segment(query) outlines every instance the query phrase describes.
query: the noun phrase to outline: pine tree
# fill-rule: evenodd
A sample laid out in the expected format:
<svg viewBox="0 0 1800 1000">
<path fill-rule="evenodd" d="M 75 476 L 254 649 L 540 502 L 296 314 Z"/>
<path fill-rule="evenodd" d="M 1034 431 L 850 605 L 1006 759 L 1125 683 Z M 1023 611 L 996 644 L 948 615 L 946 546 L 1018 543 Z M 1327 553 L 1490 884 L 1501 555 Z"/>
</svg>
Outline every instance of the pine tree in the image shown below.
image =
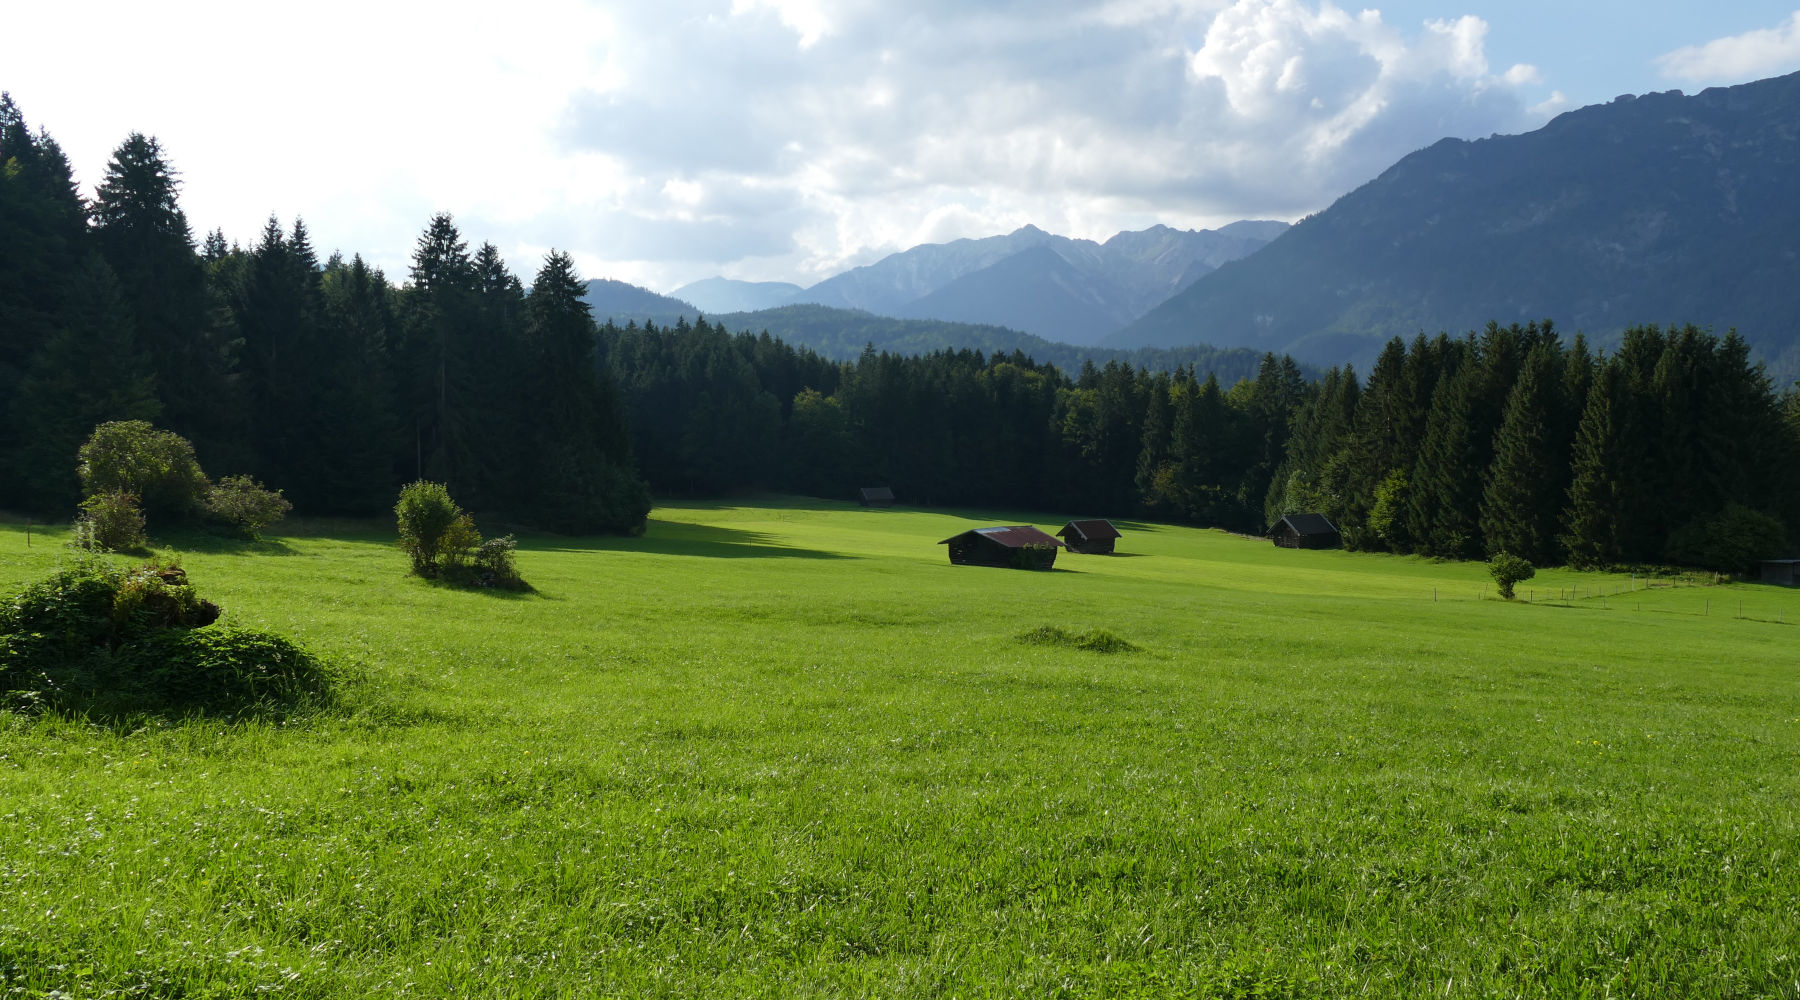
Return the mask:
<svg viewBox="0 0 1800 1000">
<path fill-rule="evenodd" d="M 531 355 L 531 382 L 535 389 L 536 518 L 550 528 L 571 533 L 640 531 L 649 509 L 649 493 L 630 465 L 628 435 L 621 422 L 610 375 L 598 369 L 595 362 L 595 331 L 583 287 L 569 255 L 553 251 L 537 274 L 526 302 Z"/>
<path fill-rule="evenodd" d="M 96 246 L 115 272 L 134 323 L 137 351 L 151 362 L 164 410 L 163 425 L 184 438 L 203 443 L 224 433 L 237 415 L 221 408 L 230 360 L 209 321 L 204 267 L 194 248 L 191 230 L 178 202 L 178 179 L 156 140 L 134 131 L 115 151 L 97 188 L 91 215 Z"/>
<path fill-rule="evenodd" d="M 1483 493 L 1480 508 L 1480 527 L 1488 556 L 1504 551 L 1542 566 L 1557 561 L 1556 532 L 1566 491 L 1560 488 L 1559 448 L 1553 437 L 1558 424 L 1560 361 L 1555 345 L 1542 344 L 1530 353 L 1510 394 L 1494 445 L 1495 457 Z"/>
<path fill-rule="evenodd" d="M 1618 408 L 1625 391 L 1623 370 L 1617 363 L 1606 363 L 1596 371 L 1574 442 L 1572 477 L 1560 541 L 1571 565 L 1581 568 L 1600 567 L 1616 562 L 1622 554 L 1617 531 L 1618 443 Z"/>
</svg>

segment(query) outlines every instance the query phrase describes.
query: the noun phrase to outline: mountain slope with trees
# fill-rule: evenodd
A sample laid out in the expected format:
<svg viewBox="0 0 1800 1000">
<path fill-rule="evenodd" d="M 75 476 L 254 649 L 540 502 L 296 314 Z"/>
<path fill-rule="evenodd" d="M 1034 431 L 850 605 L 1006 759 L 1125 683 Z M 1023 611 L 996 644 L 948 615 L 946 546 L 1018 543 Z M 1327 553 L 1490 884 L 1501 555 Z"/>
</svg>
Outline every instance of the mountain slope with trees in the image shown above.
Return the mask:
<svg viewBox="0 0 1800 1000">
<path fill-rule="evenodd" d="M 1534 133 L 1472 141 L 1447 139 L 1411 155 L 1247 258 L 1224 265 L 1105 341 L 1117 345 L 1207 343 L 1283 351 L 1322 364 L 1371 362 L 1389 337 L 1478 328 L 1493 318 L 1505 323 L 1553 317 L 1562 329 L 1584 331 L 1597 345 L 1612 345 L 1627 327 L 1658 322 L 1737 330 L 1785 378 L 1800 371 L 1800 253 L 1792 234 L 1800 230 L 1800 198 L 1794 197 L 1800 159 L 1800 74 L 1687 96 L 1668 91 L 1567 112 Z"/>
</svg>

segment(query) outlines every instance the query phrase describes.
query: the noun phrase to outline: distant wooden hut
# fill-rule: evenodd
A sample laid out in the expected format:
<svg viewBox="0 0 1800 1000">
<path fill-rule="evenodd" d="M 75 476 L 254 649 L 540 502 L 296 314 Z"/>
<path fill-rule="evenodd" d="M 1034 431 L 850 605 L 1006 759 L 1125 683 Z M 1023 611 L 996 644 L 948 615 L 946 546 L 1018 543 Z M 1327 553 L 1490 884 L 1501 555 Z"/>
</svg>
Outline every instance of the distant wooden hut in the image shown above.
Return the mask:
<svg viewBox="0 0 1800 1000">
<path fill-rule="evenodd" d="M 1800 559 L 1761 560 L 1760 566 L 1761 572 L 1760 577 L 1762 582 L 1787 586 L 1800 586 Z"/>
<path fill-rule="evenodd" d="M 996 526 L 969 530 L 937 543 L 948 546 L 949 558 L 953 564 L 1048 570 L 1053 567 L 1056 551 L 1064 545 L 1054 537 L 1030 526 Z"/>
<path fill-rule="evenodd" d="M 1110 521 L 1104 519 L 1070 520 L 1059 533 L 1069 551 L 1087 554 L 1112 554 L 1115 549 L 1115 543 L 1122 535 Z"/>
<path fill-rule="evenodd" d="M 895 496 L 890 487 L 867 487 L 859 489 L 860 502 L 863 507 L 878 508 L 892 507 L 895 502 Z"/>
<path fill-rule="evenodd" d="M 1300 513 L 1286 515 L 1274 524 L 1267 533 L 1276 546 L 1300 549 L 1321 549 L 1342 547 L 1342 537 L 1338 530 L 1324 515 L 1315 513 Z"/>
</svg>

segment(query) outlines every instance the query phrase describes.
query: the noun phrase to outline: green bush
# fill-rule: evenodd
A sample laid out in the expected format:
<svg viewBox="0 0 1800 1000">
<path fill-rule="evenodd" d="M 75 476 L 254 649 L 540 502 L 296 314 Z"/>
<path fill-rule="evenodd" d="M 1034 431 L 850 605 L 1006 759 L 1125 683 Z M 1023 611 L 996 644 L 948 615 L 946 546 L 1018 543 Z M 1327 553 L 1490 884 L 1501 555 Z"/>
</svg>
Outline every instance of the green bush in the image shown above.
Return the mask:
<svg viewBox="0 0 1800 1000">
<path fill-rule="evenodd" d="M 293 507 L 278 490 L 270 490 L 249 476 L 233 476 L 221 479 L 205 490 L 204 507 L 209 518 L 238 536 L 252 540 L 259 538 L 261 529 L 282 519 Z"/>
<path fill-rule="evenodd" d="M 432 579 L 439 574 L 446 542 L 453 529 L 464 516 L 452 499 L 444 485 L 421 480 L 403 487 L 395 507 L 400 546 L 411 557 L 412 573 Z"/>
<path fill-rule="evenodd" d="M 282 637 L 215 626 L 220 608 L 198 597 L 179 566 L 154 563 L 124 571 L 97 560 L 85 560 L 27 588 L 0 605 L 0 702 L 15 708 L 44 708 L 82 712 L 102 718 L 143 713 L 237 712 L 252 709 L 292 707 L 327 697 L 331 676 L 319 662 Z"/>
<path fill-rule="evenodd" d="M 329 691 L 329 674 L 316 659 L 285 637 L 237 628 L 182 629 L 162 629 L 123 649 L 117 657 L 122 675 L 135 679 L 142 688 L 171 706 L 206 712 L 228 712 L 250 706 L 294 705 L 322 699 Z"/>
<path fill-rule="evenodd" d="M 526 589 L 526 585 L 517 570 L 514 557 L 516 542 L 512 535 L 486 539 L 475 552 L 474 563 L 480 585 L 504 589 Z"/>
<path fill-rule="evenodd" d="M 120 421 L 100 424 L 80 449 L 78 470 L 84 497 L 112 491 L 137 495 L 148 514 L 186 517 L 200 510 L 209 484 L 188 441 L 173 432 L 159 430 L 145 421 Z"/>
<path fill-rule="evenodd" d="M 81 502 L 71 543 L 75 547 L 94 552 L 140 552 L 147 546 L 146 520 L 135 495 L 117 490 L 106 490 L 90 496 Z"/>
<path fill-rule="evenodd" d="M 396 508 L 400 547 L 411 556 L 413 574 L 458 585 L 516 590 L 532 589 L 518 574 L 513 557 L 516 545 L 511 535 L 484 541 L 470 516 L 458 508 L 443 485 L 420 480 L 402 489 Z"/>
<path fill-rule="evenodd" d="M 1726 573 L 1736 573 L 1751 570 L 1759 560 L 1772 557 L 1784 551 L 1787 540 L 1786 529 L 1779 519 L 1737 503 L 1731 503 L 1714 516 L 1697 519 L 1672 533 L 1665 554 L 1677 563 Z"/>
<path fill-rule="evenodd" d="M 1500 596 L 1507 600 L 1512 600 L 1515 595 L 1514 587 L 1516 583 L 1535 577 L 1535 568 L 1526 560 L 1503 551 L 1495 554 L 1487 563 L 1490 574 L 1496 582 Z"/>
</svg>

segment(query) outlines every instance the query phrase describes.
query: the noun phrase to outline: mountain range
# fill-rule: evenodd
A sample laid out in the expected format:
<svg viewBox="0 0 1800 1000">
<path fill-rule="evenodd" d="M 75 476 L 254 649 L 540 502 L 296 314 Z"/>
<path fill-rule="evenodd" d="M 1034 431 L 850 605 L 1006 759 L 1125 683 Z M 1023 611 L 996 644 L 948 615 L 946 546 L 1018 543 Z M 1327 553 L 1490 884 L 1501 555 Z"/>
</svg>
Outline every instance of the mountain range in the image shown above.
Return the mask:
<svg viewBox="0 0 1800 1000">
<path fill-rule="evenodd" d="M 855 312 L 838 314 L 846 326 L 890 334 L 897 345 L 972 333 L 942 326 L 911 329 L 867 322 L 868 316 L 962 322 L 988 330 L 1003 326 L 1052 341 L 1093 347 L 1090 358 L 1143 347 L 1206 345 L 1278 352 L 1321 366 L 1350 362 L 1365 370 L 1387 339 L 1549 318 L 1566 333 L 1584 332 L 1595 346 L 1608 347 L 1629 325 L 1686 324 L 1740 332 L 1782 385 L 1800 373 L 1800 127 L 1800 73 L 1734 87 L 1630 96 L 1564 113 L 1533 132 L 1475 140 L 1446 139 L 1410 155 L 1301 223 L 1239 222 L 1215 231 L 1187 232 L 1160 226 L 1098 242 L 1056 236 L 1031 226 L 1000 236 L 916 247 L 801 289 L 797 285 L 709 280 L 682 289 L 700 302 L 661 299 L 658 323 L 701 312 L 732 313 L 745 329 L 763 329 L 753 308 L 809 302 Z M 818 322 L 798 324 L 816 336 Z"/>
<path fill-rule="evenodd" d="M 1445 139 L 1410 156 L 1243 259 L 1220 267 L 1105 340 L 1113 346 L 1204 343 L 1286 352 L 1320 364 L 1370 361 L 1389 336 L 1477 329 L 1488 323 L 1550 318 L 1567 334 L 1580 330 L 1604 346 L 1628 326 L 1655 323 L 1738 329 L 1781 378 L 1800 372 L 1800 74 L 1684 96 L 1678 91 L 1626 98 L 1565 113 L 1534 132 L 1472 141 Z"/>
<path fill-rule="evenodd" d="M 1280 221 L 1242 221 L 1214 230 L 1179 230 L 1159 225 L 1143 231 L 1119 233 L 1103 243 L 1055 235 L 1029 225 L 1004 235 L 918 246 L 828 278 L 806 289 L 787 283 L 749 283 L 714 277 L 678 288 L 673 295 L 708 313 L 747 311 L 784 305 L 811 304 L 864 311 L 881 316 L 1004 325 L 1053 341 L 1087 346 L 1126 324 L 1223 263 L 1251 254 L 1288 227 Z"/>
</svg>

